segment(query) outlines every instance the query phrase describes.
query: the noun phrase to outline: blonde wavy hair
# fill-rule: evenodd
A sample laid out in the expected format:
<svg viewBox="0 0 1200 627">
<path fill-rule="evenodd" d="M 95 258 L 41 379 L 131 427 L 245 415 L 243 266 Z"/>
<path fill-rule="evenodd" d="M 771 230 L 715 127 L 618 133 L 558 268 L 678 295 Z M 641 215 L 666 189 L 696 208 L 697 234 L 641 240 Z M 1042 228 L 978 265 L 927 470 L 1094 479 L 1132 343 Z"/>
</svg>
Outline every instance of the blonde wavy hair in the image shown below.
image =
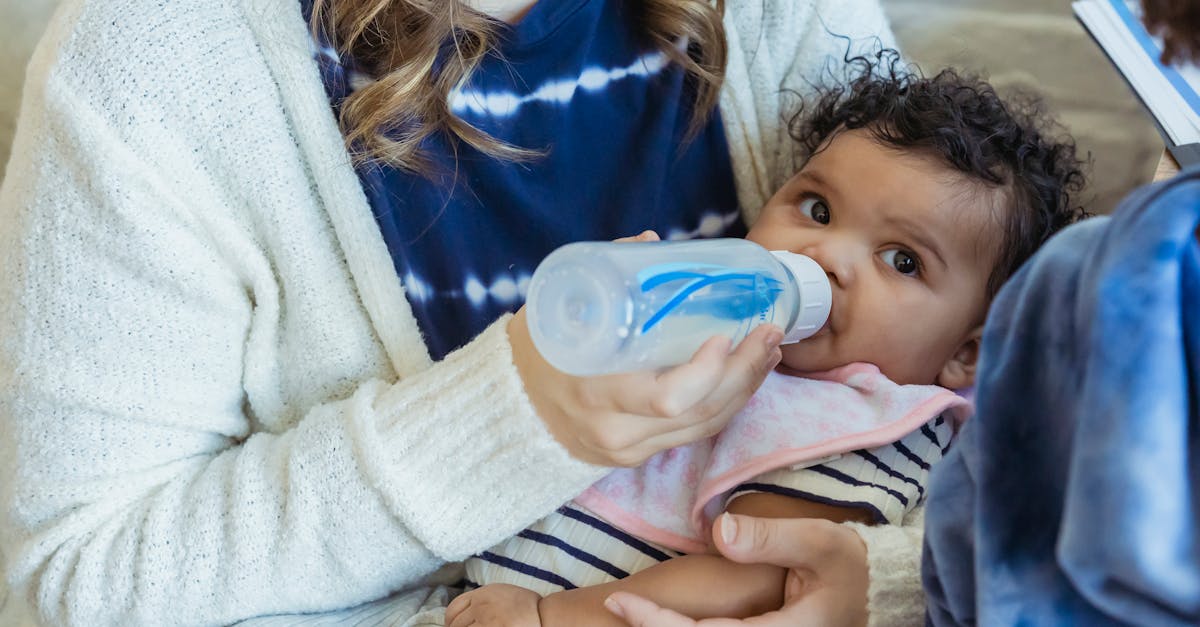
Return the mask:
<svg viewBox="0 0 1200 627">
<path fill-rule="evenodd" d="M 507 161 L 529 160 L 541 154 L 539 148 L 509 145 L 468 124 L 450 110 L 451 90 L 467 81 L 486 54 L 494 54 L 501 22 L 467 7 L 462 0 L 314 0 L 311 27 L 324 32 L 338 52 L 351 58 L 375 80 L 343 100 L 339 122 L 348 148 L 356 163 L 382 162 L 419 175 L 431 175 L 432 163 L 421 147 L 422 141 L 435 134 L 444 135 L 455 150 L 461 141 L 487 155 Z M 694 110 L 688 135 L 698 133 L 715 107 L 724 76 L 727 48 L 722 19 L 725 0 L 636 0 L 636 19 L 653 44 L 687 72 L 694 88 Z M 686 40 L 686 51 L 676 44 Z"/>
</svg>

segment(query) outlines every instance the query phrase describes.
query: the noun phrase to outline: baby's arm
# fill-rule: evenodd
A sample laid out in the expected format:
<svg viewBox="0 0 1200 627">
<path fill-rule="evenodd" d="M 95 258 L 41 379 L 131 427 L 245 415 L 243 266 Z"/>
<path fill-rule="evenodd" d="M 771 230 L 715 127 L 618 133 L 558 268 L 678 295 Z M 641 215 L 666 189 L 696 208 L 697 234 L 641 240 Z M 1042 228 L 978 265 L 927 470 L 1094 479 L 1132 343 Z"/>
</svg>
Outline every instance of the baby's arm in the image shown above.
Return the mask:
<svg viewBox="0 0 1200 627">
<path fill-rule="evenodd" d="M 834 521 L 885 522 L 897 523 L 921 500 L 930 466 L 939 459 L 952 436 L 953 427 L 939 416 L 920 429 L 891 444 L 837 457 L 813 467 L 797 470 L 789 468 L 765 473 L 755 478 L 754 483 L 775 486 L 781 490 L 737 492 L 726 508 L 730 513 L 770 518 L 814 518 Z M 689 555 L 664 562 L 624 579 L 599 586 L 548 595 L 539 604 L 543 627 L 558 627 L 565 625 L 627 626 L 602 609 L 603 600 L 614 591 L 631 591 L 693 618 L 753 616 L 782 606 L 785 569 L 776 566 L 739 564 L 714 554 L 710 555 Z M 842 506 L 819 503 L 817 499 L 846 503 Z"/>
<path fill-rule="evenodd" d="M 818 518 L 838 522 L 859 522 L 867 524 L 872 523 L 872 516 L 868 510 L 860 508 L 830 505 L 800 498 L 769 493 L 747 493 L 737 497 L 728 503 L 726 511 L 735 514 L 767 518 Z"/>
<path fill-rule="evenodd" d="M 782 606 L 785 568 L 771 565 L 736 563 L 716 554 L 694 554 L 674 558 L 610 583 L 556 593 L 544 597 L 539 604 L 542 627 L 585 626 L 628 627 L 625 623 L 603 608 L 603 601 L 615 591 L 630 591 L 695 619 L 714 617 L 744 618 L 775 610 Z M 871 518 L 864 510 L 826 505 L 778 494 L 753 493 L 740 496 L 730 503 L 728 509 L 732 513 L 775 518 L 824 518 L 839 522 L 850 520 L 866 521 Z"/>
</svg>

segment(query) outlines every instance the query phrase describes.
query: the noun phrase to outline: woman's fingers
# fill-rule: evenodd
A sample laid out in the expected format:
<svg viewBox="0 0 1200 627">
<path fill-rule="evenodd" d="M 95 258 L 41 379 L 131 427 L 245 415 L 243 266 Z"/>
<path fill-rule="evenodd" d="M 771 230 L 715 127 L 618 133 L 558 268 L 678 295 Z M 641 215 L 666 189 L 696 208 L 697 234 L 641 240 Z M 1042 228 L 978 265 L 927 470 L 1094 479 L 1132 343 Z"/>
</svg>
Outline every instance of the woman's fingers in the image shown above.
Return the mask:
<svg viewBox="0 0 1200 627">
<path fill-rule="evenodd" d="M 746 563 L 768 563 L 789 568 L 796 575 L 787 582 L 788 596 L 801 595 L 807 604 L 825 605 L 825 614 L 837 614 L 839 624 L 858 624 L 864 620 L 867 590 L 869 583 L 867 548 L 858 533 L 848 526 L 821 519 L 771 519 L 725 513 L 718 518 L 713 529 L 714 544 L 720 553 L 732 561 Z"/>
<path fill-rule="evenodd" d="M 692 405 L 691 413 L 701 419 L 719 416 L 723 418 L 721 425 L 740 410 L 761 385 L 766 376 L 774 369 L 781 359 L 781 352 L 778 346 L 783 337 L 783 331 L 773 325 L 761 325 L 740 342 L 734 351 L 726 356 L 723 361 L 721 373 L 707 390 L 707 394 Z"/>
<path fill-rule="evenodd" d="M 595 445 L 618 453 L 619 465 L 637 465 L 657 452 L 692 442 L 716 434 L 742 408 L 780 358 L 776 343 L 780 334 L 774 328 L 765 328 L 749 336 L 733 354 L 728 353 L 729 339 L 713 338 L 700 349 L 689 363 L 667 370 L 656 377 L 645 373 L 604 378 L 603 382 L 591 381 L 604 387 L 597 396 L 613 399 L 617 404 L 613 409 L 624 415 L 625 428 L 596 433 Z"/>
<path fill-rule="evenodd" d="M 851 527 L 821 519 L 771 519 L 726 514 L 722 515 L 714 526 L 714 541 L 719 551 L 733 561 L 748 563 L 768 563 L 789 568 L 790 572 L 785 587 L 785 606 L 778 612 L 788 617 L 788 621 L 779 624 L 798 625 L 807 624 L 843 627 L 860 627 L 867 622 L 867 598 L 870 578 L 865 543 Z"/>
<path fill-rule="evenodd" d="M 615 410 L 634 415 L 679 419 L 663 423 L 658 434 L 706 419 L 721 412 L 735 396 L 750 396 L 778 361 L 779 354 L 778 345 L 783 333 L 774 325 L 762 325 L 747 336 L 733 352 L 729 353 L 730 339 L 717 336 L 706 341 L 687 363 L 668 369 L 655 376 L 644 373 L 604 378 L 604 385 L 609 386 L 608 396 L 616 401 Z"/>
<path fill-rule="evenodd" d="M 744 563 L 768 563 L 791 568 L 810 569 L 820 564 L 836 546 L 837 536 L 843 531 L 855 533 L 834 522 L 821 519 L 771 519 L 725 513 L 720 516 L 713 528 L 713 539 L 718 550 L 732 561 Z"/>
<path fill-rule="evenodd" d="M 656 232 L 652 230 L 647 230 L 637 235 L 620 238 L 612 241 L 620 243 L 629 242 L 654 241 L 660 241 L 660 238 Z"/>
<path fill-rule="evenodd" d="M 615 592 L 605 602 L 605 607 L 632 627 L 861 627 L 864 623 L 862 617 L 848 615 L 839 608 L 831 606 L 830 594 L 812 595 L 792 600 L 779 610 L 746 619 L 712 618 L 697 621 L 665 608 L 630 592 Z"/>
<path fill-rule="evenodd" d="M 606 609 L 624 620 L 632 627 L 695 627 L 697 623 L 692 619 L 665 608 L 661 608 L 656 604 L 635 594 L 624 592 L 616 592 L 608 597 L 604 603 Z"/>
<path fill-rule="evenodd" d="M 725 372 L 730 353 L 731 342 L 728 337 L 718 336 L 709 339 L 701 346 L 687 363 L 667 369 L 658 373 L 642 372 L 603 378 L 603 384 L 609 387 L 607 396 L 614 401 L 614 410 L 633 415 L 663 418 L 681 418 L 701 400 L 708 396 Z M 670 428 L 667 422 L 660 425 L 664 430 Z"/>
<path fill-rule="evenodd" d="M 726 426 L 733 416 L 743 409 L 766 375 L 778 362 L 778 354 L 766 363 L 749 385 L 740 386 L 732 382 L 736 377 L 730 376 L 723 382 L 737 387 L 732 393 L 718 390 L 713 392 L 711 397 L 715 399 L 726 399 L 726 406 L 705 420 L 698 422 L 690 422 L 685 419 L 674 419 L 675 424 L 669 424 L 667 430 L 643 440 L 642 445 L 655 451 L 669 449 L 712 436 Z"/>
<path fill-rule="evenodd" d="M 768 563 L 789 568 L 784 606 L 778 610 L 747 619 L 708 619 L 695 621 L 628 592 L 616 592 L 605 601 L 605 607 L 634 627 L 861 627 L 867 623 L 866 592 L 868 584 L 865 548 L 860 553 L 855 543 L 862 545 L 854 531 L 830 521 L 811 519 L 770 519 L 723 514 L 714 526 L 714 540 L 719 550 L 727 557 L 739 562 Z M 854 535 L 853 540 L 842 534 Z"/>
<path fill-rule="evenodd" d="M 707 435 L 711 435 L 725 426 L 734 415 L 741 411 L 769 374 L 778 364 L 782 356 L 777 344 L 783 333 L 769 327 L 758 334 L 749 336 L 725 362 L 724 371 L 706 397 L 693 406 L 692 412 L 698 416 L 708 416 L 706 423 L 694 423 L 698 426 L 708 429 Z M 758 348 L 753 345 L 761 343 Z"/>
<path fill-rule="evenodd" d="M 796 627 L 797 623 L 787 622 L 789 618 L 777 612 L 744 620 L 728 618 L 711 618 L 698 621 L 668 609 L 659 606 L 653 602 L 630 592 L 615 592 L 603 604 L 611 612 L 624 620 L 632 627 L 751 627 L 755 626 L 768 627 Z"/>
<path fill-rule="evenodd" d="M 778 345 L 783 333 L 774 325 L 762 325 L 741 341 L 733 352 L 729 352 L 730 340 L 718 336 L 705 343 L 688 363 L 664 371 L 590 377 L 572 377 L 553 368 L 537 352 L 527 331 L 523 307 L 507 324 L 513 359 L 533 406 L 553 436 L 577 459 L 598 465 L 635 466 L 660 451 L 709 436 L 721 429 L 751 396 L 780 358 Z"/>
</svg>

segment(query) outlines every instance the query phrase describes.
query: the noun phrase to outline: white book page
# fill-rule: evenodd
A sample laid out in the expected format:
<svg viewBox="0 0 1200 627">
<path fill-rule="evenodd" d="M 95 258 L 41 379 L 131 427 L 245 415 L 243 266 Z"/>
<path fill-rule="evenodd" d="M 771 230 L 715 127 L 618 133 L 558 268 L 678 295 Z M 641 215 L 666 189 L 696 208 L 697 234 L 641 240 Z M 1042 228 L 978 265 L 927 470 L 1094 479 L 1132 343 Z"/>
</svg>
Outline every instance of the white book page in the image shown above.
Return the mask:
<svg viewBox="0 0 1200 627">
<path fill-rule="evenodd" d="M 1144 37 L 1148 37 L 1138 21 L 1130 24 L 1105 0 L 1080 0 L 1072 4 L 1075 13 L 1092 34 L 1137 93 L 1173 143 L 1179 145 L 1200 142 L 1200 107 L 1193 107 L 1172 82 L 1172 72 L 1186 94 L 1195 99 L 1195 93 L 1200 93 L 1200 69 L 1190 65 L 1182 68 L 1164 68 L 1157 62 L 1161 49 L 1161 40 L 1154 40 L 1155 50 L 1147 51 L 1144 40 L 1139 40 L 1130 29 L 1136 27 Z M 1135 21 L 1140 15 L 1138 3 L 1125 0 L 1127 6 L 1134 5 L 1138 12 L 1133 14 Z"/>
</svg>

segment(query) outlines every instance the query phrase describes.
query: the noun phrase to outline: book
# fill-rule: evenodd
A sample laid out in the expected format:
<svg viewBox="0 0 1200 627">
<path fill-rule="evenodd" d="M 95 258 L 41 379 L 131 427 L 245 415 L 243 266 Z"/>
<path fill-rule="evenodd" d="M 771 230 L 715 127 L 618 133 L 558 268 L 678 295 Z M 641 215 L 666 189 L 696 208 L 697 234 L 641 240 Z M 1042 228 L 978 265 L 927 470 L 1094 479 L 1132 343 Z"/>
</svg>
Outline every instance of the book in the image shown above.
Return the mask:
<svg viewBox="0 0 1200 627">
<path fill-rule="evenodd" d="M 1077 0 L 1071 4 L 1075 14 L 1139 98 L 1155 122 L 1171 155 L 1183 167 L 1200 162 L 1200 68 L 1190 64 L 1166 65 L 1161 62 L 1162 40 L 1150 34 L 1142 24 L 1140 3 L 1136 0 Z"/>
</svg>

